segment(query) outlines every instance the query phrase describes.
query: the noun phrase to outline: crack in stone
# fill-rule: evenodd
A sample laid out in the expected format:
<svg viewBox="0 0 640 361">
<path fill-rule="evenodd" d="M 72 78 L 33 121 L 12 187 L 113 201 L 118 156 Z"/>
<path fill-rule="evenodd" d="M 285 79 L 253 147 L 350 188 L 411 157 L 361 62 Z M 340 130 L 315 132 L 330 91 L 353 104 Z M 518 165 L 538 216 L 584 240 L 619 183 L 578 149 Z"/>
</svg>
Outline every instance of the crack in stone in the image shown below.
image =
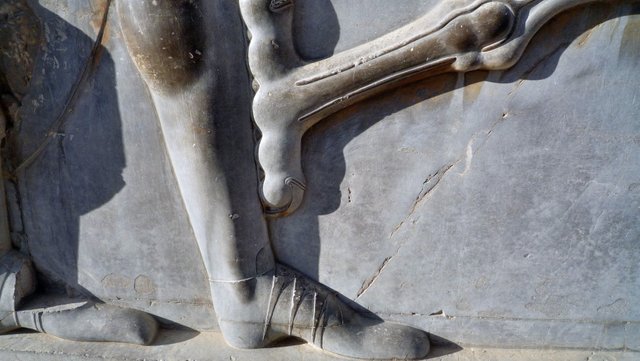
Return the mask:
<svg viewBox="0 0 640 361">
<path fill-rule="evenodd" d="M 395 253 L 391 256 L 384 259 L 382 263 L 375 273 L 370 277 L 364 281 L 356 296 L 356 300 L 366 292 L 375 282 L 379 277 L 382 272 L 386 267 L 391 259 L 396 256 L 400 248 L 398 248 Z"/>
<path fill-rule="evenodd" d="M 569 41 L 564 41 L 559 44 L 542 57 L 537 60 L 534 64 L 522 74 L 513 89 L 507 95 L 510 99 L 520 87 L 528 80 L 529 80 L 529 76 L 548 60 L 552 57 L 557 53 L 563 50 L 572 43 Z"/>
<path fill-rule="evenodd" d="M 465 168 L 461 175 L 464 175 L 470 166 L 470 158 L 474 153 L 472 146 L 475 141 L 479 136 L 477 132 L 471 138 L 465 150 L 465 154 L 454 162 L 443 165 L 438 171 L 427 176 L 423 182 L 421 189 L 413 203 L 409 211 L 402 221 L 397 224 L 389 235 L 389 239 L 392 239 L 397 232 L 402 228 L 407 221 L 415 212 L 423 202 L 433 191 L 438 185 L 447 173 L 451 169 L 465 158 Z M 358 291 L 354 300 L 358 300 L 376 281 L 392 259 L 399 254 L 400 249 L 404 246 L 404 242 L 400 241 L 392 256 L 385 258 L 374 274 L 366 279 Z M 486 143 L 496 128 L 508 118 L 509 113 L 506 110 L 484 133 L 484 139 L 475 150 L 476 154 Z"/>
<path fill-rule="evenodd" d="M 394 235 L 414 213 L 422 202 L 440 182 L 446 173 L 456 164 L 461 160 L 459 160 L 453 163 L 444 165 L 436 172 L 427 176 L 422 185 L 421 189 L 413 203 L 408 213 L 400 223 L 395 226 L 389 237 L 390 240 Z M 392 255 L 384 259 L 381 265 L 373 275 L 365 280 L 356 295 L 355 300 L 362 296 L 376 281 L 392 259 L 397 255 L 404 244 L 401 240 Z"/>
<path fill-rule="evenodd" d="M 414 213 L 422 202 L 435 188 L 440 182 L 445 175 L 453 166 L 457 164 L 460 160 L 443 166 L 436 172 L 427 176 L 422 185 L 421 189 L 413 203 L 408 213 L 400 223 L 394 228 L 389 237 L 390 240 L 394 235 Z M 400 241 L 394 252 L 391 256 L 385 258 L 374 274 L 366 279 L 357 293 L 355 299 L 356 300 L 362 296 L 375 282 L 393 258 L 398 255 L 400 250 L 403 246 L 404 242 Z"/>
<path fill-rule="evenodd" d="M 460 160 L 454 162 L 443 166 L 436 172 L 427 176 L 423 182 L 422 187 L 416 198 L 413 203 L 408 213 L 401 222 L 396 225 L 393 230 L 389 236 L 390 240 L 395 234 L 415 212 L 421 204 L 427 197 L 436 187 L 440 182 L 445 175 L 453 166 L 457 164 Z"/>
</svg>

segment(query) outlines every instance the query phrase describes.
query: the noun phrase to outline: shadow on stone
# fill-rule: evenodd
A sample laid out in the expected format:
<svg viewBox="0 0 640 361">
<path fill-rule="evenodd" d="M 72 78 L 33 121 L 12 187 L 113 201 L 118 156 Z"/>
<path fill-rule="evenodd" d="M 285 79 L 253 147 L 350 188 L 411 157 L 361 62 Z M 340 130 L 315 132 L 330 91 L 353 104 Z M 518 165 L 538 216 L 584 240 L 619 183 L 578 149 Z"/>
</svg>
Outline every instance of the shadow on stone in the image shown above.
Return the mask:
<svg viewBox="0 0 640 361">
<path fill-rule="evenodd" d="M 431 359 L 440 357 L 455 353 L 463 350 L 462 347 L 453 342 L 435 335 L 431 334 L 429 336 L 431 343 L 431 351 L 426 359 Z"/>
<path fill-rule="evenodd" d="M 417 104 L 463 87 L 484 81 L 511 83 L 521 80 L 540 80 L 549 77 L 554 71 L 562 54 L 573 41 L 605 21 L 630 14 L 640 14 L 640 7 L 632 4 L 623 5 L 622 0 L 608 4 L 596 3 L 574 9 L 561 14 L 550 21 L 536 34 L 519 62 L 512 69 L 496 72 L 496 76 L 490 77 L 488 71 L 466 72 L 463 85 L 458 83 L 458 74 L 446 73 L 412 83 L 358 103 L 337 113 L 310 129 L 303 137 L 303 168 L 308 180 L 308 186 L 303 203 L 297 212 L 289 216 L 271 221 L 271 230 L 274 241 L 274 251 L 280 260 L 315 280 L 319 277 L 319 261 L 321 249 L 319 218 L 332 213 L 339 209 L 344 198 L 340 186 L 344 179 L 346 170 L 344 151 L 349 142 L 386 117 Z"/>
<path fill-rule="evenodd" d="M 274 241 L 274 249 L 279 259 L 316 280 L 320 278 L 319 265 L 321 251 L 320 218 L 337 211 L 350 196 L 342 194 L 341 186 L 346 176 L 345 148 L 351 141 L 388 116 L 427 100 L 482 81 L 502 83 L 511 83 L 523 80 L 539 80 L 548 78 L 555 70 L 564 51 L 579 38 L 578 47 L 588 40 L 588 33 L 603 22 L 620 17 L 640 13 L 640 8 L 636 5 L 617 1 L 606 4 L 598 3 L 576 8 L 561 14 L 550 21 L 536 34 L 521 59 L 512 69 L 496 72 L 478 71 L 465 74 L 463 84 L 459 82 L 459 74 L 452 73 L 440 75 L 416 82 L 369 99 L 341 111 L 310 129 L 303 138 L 303 168 L 308 180 L 304 202 L 297 212 L 287 217 L 270 221 Z M 435 344 L 429 358 L 441 356 L 460 351 L 461 347 L 448 340 L 432 335 L 431 340 Z M 351 306 L 366 314 L 376 316 L 351 301 Z M 358 255 L 353 255 L 354 262 L 358 262 Z M 331 286 L 331 280 L 322 280 Z M 349 239 L 338 240 L 347 243 Z"/>
<path fill-rule="evenodd" d="M 113 58 L 102 44 L 108 40 L 102 36 L 109 33 L 107 18 L 110 1 L 103 1 L 90 9 L 90 14 L 96 39 L 92 39 L 81 30 L 39 4 L 32 2 L 19 4 L 25 8 L 10 15 L 18 19 L 27 17 L 39 19 L 30 28 L 39 29 L 37 39 L 39 50 L 33 69 L 25 70 L 24 77 L 30 79 L 29 90 L 19 108 L 8 122 L 7 147 L 3 149 L 11 176 L 8 185 L 12 245 L 24 256 L 28 255 L 38 274 L 38 289 L 13 311 L 13 326 L 27 328 L 70 340 L 118 342 L 149 344 L 157 334 L 157 322 L 150 314 L 136 310 L 103 303 L 79 284 L 79 242 L 82 216 L 106 204 L 126 186 L 121 173 L 126 166 Z M 3 303 L 10 302 L 9 287 L 3 284 Z M 27 271 L 18 271 L 7 275 L 16 278 Z M 22 30 L 16 26 L 17 38 Z M 15 302 L 23 301 L 24 293 Z"/>
<path fill-rule="evenodd" d="M 305 0 L 296 2 L 293 29 L 295 47 L 301 57 L 307 60 L 329 57 L 333 55 L 335 47 L 340 37 L 340 27 L 334 7 L 329 0 Z"/>
<path fill-rule="evenodd" d="M 181 343 L 192 339 L 198 336 L 200 332 L 189 328 L 183 327 L 171 327 L 171 329 L 162 329 L 158 334 L 152 345 L 168 345 Z"/>
<path fill-rule="evenodd" d="M 20 246 L 28 249 L 36 268 L 40 274 L 39 280 L 42 287 L 53 292 L 91 296 L 78 282 L 79 233 L 81 217 L 107 203 L 126 185 L 121 174 L 126 165 L 115 78 L 115 65 L 108 51 L 71 24 L 39 5 L 31 4 L 34 12 L 48 32 L 34 72 L 31 89 L 48 89 L 50 96 L 44 97 L 38 103 L 30 101 L 22 111 L 22 120 L 10 133 L 14 151 L 12 155 L 14 167 L 23 167 L 18 171 L 17 178 L 21 204 L 22 220 L 12 219 L 12 228 L 15 233 L 17 222 L 24 222 L 24 233 L 29 235 L 27 244 Z M 94 15 L 99 21 L 104 8 Z"/>
</svg>

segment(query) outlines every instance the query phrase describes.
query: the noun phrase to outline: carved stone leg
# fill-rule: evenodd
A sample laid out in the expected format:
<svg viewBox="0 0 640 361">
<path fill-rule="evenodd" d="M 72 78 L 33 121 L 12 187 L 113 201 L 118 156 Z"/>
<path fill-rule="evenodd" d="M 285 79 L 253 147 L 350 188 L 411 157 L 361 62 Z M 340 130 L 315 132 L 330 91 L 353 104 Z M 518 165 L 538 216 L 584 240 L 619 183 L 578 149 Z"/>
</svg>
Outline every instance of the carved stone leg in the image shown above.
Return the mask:
<svg viewBox="0 0 640 361">
<path fill-rule="evenodd" d="M 453 55 L 492 44 L 505 38 L 513 25 L 515 15 L 507 4 L 497 1 L 481 3 L 450 15 L 440 24 L 432 24 L 433 19 L 427 16 L 377 40 L 326 59 L 306 64 L 296 53 L 291 40 L 293 1 L 287 2 L 288 6 L 274 9 L 269 0 L 241 0 L 241 7 L 243 16 L 252 35 L 249 51 L 249 61 L 252 72 L 259 87 L 253 103 L 254 118 L 263 135 L 259 150 L 259 161 L 265 172 L 262 194 L 264 203 L 274 214 L 285 215 L 295 210 L 300 203 L 304 189 L 304 178 L 300 161 L 300 145 L 302 134 L 320 120 L 366 96 L 387 89 L 398 81 L 417 76 L 424 76 L 449 69 L 456 60 Z"/>
<path fill-rule="evenodd" d="M 121 0 L 117 3 L 123 32 L 130 54 L 148 85 L 156 107 L 172 164 L 209 275 L 213 302 L 223 335 L 232 346 L 243 348 L 263 347 L 282 337 L 296 336 L 326 350 L 346 356 L 371 359 L 414 358 L 425 356 L 429 348 L 428 335 L 424 332 L 408 327 L 365 318 L 339 299 L 333 291 L 277 264 L 272 253 L 258 193 L 258 176 L 253 157 L 255 146 L 252 135 L 250 79 L 243 61 L 245 44 L 244 31 L 237 4 L 231 1 L 157 1 L 155 6 L 151 2 Z M 234 91 L 226 88 L 232 86 L 247 90 Z"/>
<path fill-rule="evenodd" d="M 247 72 L 241 73 L 244 50 L 240 18 L 234 11 L 233 1 L 133 1 L 119 0 L 117 8 L 125 40 L 130 53 L 149 87 L 158 115 L 167 148 L 185 205 L 209 275 L 212 280 L 235 281 L 257 276 L 273 270 L 275 266 L 257 193 L 257 170 L 252 156 L 254 151 L 250 109 L 250 91 L 227 91 L 225 87 L 248 84 Z"/>
</svg>

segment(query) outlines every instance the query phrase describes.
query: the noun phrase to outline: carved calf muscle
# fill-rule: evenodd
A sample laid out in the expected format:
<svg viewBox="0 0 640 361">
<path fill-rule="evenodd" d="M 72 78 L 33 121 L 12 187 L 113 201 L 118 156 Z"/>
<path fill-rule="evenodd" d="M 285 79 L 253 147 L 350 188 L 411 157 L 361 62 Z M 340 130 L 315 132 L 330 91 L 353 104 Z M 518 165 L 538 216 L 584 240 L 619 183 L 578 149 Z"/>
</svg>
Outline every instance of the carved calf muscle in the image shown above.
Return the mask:
<svg viewBox="0 0 640 361">
<path fill-rule="evenodd" d="M 189 85 L 198 79 L 203 69 L 202 56 L 205 50 L 205 32 L 203 28 L 203 17 L 199 1 L 189 0 L 158 0 L 154 1 L 130 0 L 117 1 L 117 9 L 120 16 L 122 31 L 128 48 L 137 67 L 148 83 L 157 90 L 172 92 Z"/>
</svg>

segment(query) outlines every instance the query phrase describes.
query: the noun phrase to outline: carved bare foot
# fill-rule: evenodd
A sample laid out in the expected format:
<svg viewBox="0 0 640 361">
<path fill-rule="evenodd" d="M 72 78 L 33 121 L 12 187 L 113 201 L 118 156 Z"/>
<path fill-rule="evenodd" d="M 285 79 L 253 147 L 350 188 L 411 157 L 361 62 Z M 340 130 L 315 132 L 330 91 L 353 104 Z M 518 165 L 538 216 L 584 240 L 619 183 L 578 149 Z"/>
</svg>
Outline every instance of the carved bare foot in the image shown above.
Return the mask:
<svg viewBox="0 0 640 361">
<path fill-rule="evenodd" d="M 372 319 L 362 316 L 338 298 L 335 292 L 286 267 L 279 265 L 275 274 L 260 277 L 240 282 L 212 282 L 211 287 L 215 295 L 229 295 L 242 293 L 247 289 L 253 289 L 253 296 L 242 302 L 232 297 L 221 297 L 213 301 L 224 337 L 230 345 L 240 348 L 260 348 L 286 337 L 298 337 L 317 347 L 329 352 L 352 358 L 375 359 L 412 359 L 425 357 L 429 350 L 428 335 L 423 331 L 407 326 Z"/>
<path fill-rule="evenodd" d="M 429 14 L 383 37 L 323 60 L 307 63 L 298 56 L 293 45 L 292 22 L 294 0 L 240 0 L 242 15 L 252 35 L 249 50 L 249 65 L 259 87 L 256 93 L 253 104 L 254 119 L 263 134 L 258 153 L 258 159 L 265 173 L 261 194 L 263 202 L 270 214 L 285 215 L 294 211 L 301 203 L 305 187 L 305 182 L 300 161 L 301 137 L 310 127 L 335 112 L 365 98 L 406 81 L 452 71 L 464 72 L 479 69 L 503 69 L 512 66 L 519 58 L 531 38 L 550 18 L 569 8 L 596 0 L 485 0 L 469 1 L 466 6 L 453 6 L 445 0 L 435 12 L 441 15 Z"/>
</svg>

